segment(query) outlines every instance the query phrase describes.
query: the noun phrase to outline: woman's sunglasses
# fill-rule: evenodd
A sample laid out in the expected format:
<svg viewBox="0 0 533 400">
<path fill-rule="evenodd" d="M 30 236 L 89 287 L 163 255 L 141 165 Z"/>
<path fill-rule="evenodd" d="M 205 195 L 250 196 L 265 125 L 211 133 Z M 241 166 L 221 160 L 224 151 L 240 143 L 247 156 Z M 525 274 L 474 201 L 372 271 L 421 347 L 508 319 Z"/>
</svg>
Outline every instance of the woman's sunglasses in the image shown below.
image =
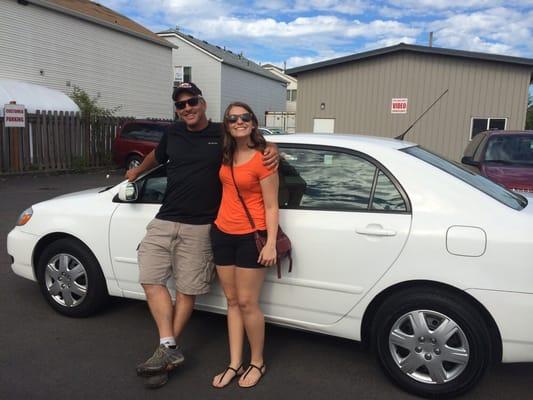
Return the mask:
<svg viewBox="0 0 533 400">
<path fill-rule="evenodd" d="M 175 102 L 175 105 L 176 109 L 181 110 L 185 109 L 185 108 L 187 104 L 191 107 L 194 107 L 198 105 L 199 103 L 199 96 L 195 96 L 197 97 L 192 97 L 186 100 L 180 101 Z"/>
<path fill-rule="evenodd" d="M 239 115 L 235 114 L 231 114 L 226 117 L 226 119 L 229 123 L 233 124 L 237 122 L 239 118 L 240 118 L 242 122 L 250 122 L 252 119 L 252 114 L 250 113 L 244 113 Z"/>
</svg>

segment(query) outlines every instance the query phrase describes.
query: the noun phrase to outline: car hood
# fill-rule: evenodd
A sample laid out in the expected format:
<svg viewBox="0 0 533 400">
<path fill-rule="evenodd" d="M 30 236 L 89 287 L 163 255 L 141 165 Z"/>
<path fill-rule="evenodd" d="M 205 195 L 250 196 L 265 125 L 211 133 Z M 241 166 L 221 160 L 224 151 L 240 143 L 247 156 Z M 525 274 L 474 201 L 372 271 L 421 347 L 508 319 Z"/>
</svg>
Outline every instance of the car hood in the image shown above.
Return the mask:
<svg viewBox="0 0 533 400">
<path fill-rule="evenodd" d="M 51 199 L 50 200 L 64 199 L 69 198 L 69 199 L 76 198 L 80 198 L 91 197 L 107 188 L 105 187 L 99 187 L 76 192 L 70 193 L 58 196 Z"/>
<path fill-rule="evenodd" d="M 533 166 L 522 166 L 500 165 L 488 165 L 484 164 L 481 169 L 482 174 L 486 176 L 490 179 L 510 189 L 533 190 Z"/>
</svg>

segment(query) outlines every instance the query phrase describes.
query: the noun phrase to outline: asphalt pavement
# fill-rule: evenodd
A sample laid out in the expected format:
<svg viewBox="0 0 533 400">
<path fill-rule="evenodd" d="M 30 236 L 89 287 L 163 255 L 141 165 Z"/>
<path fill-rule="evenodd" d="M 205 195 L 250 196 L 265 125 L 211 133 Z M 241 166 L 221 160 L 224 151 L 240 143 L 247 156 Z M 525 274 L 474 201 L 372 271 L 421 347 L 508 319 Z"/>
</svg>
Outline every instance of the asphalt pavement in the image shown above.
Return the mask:
<svg viewBox="0 0 533 400">
<path fill-rule="evenodd" d="M 69 192 L 114 184 L 123 179 L 119 171 L 101 171 L 84 174 L 0 176 L 0 399 L 199 399 L 327 399 L 415 399 L 393 385 L 382 373 L 373 355 L 352 341 L 267 325 L 265 357 L 268 370 L 260 384 L 252 389 L 240 389 L 235 382 L 225 389 L 213 389 L 210 384 L 213 376 L 225 368 L 228 358 L 225 317 L 196 310 L 182 339 L 187 362 L 172 373 L 168 385 L 156 390 L 144 389 L 143 380 L 135 375 L 135 365 L 149 356 L 158 344 L 158 337 L 145 302 L 117 298 L 100 314 L 84 319 L 73 319 L 61 316 L 52 310 L 42 298 L 36 283 L 16 276 L 11 270 L 6 248 L 6 237 L 21 211 L 33 204 Z M 491 369 L 476 388 L 463 397 L 469 399 L 533 399 L 533 363 L 498 365 Z"/>
</svg>

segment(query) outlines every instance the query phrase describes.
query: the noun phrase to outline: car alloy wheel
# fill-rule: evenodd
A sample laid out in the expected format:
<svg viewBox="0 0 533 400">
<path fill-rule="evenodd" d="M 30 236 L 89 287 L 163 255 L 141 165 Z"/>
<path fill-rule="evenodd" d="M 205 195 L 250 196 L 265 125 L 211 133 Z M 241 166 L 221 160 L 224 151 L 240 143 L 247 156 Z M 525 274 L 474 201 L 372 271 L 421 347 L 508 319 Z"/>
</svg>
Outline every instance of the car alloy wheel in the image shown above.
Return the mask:
<svg viewBox="0 0 533 400">
<path fill-rule="evenodd" d="M 469 345 L 465 334 L 459 325 L 454 320 L 439 312 L 427 310 L 414 310 L 399 317 L 393 325 L 389 335 L 389 347 L 391 355 L 399 369 L 415 380 L 423 383 L 438 384 L 449 382 L 458 377 L 464 370 L 469 360 Z"/>
<path fill-rule="evenodd" d="M 91 251 L 81 242 L 74 238 L 63 238 L 48 244 L 40 255 L 36 270 L 37 279 L 42 293 L 50 306 L 60 313 L 72 317 L 85 317 L 98 311 L 106 302 L 108 298 L 107 286 L 100 265 Z"/>
<path fill-rule="evenodd" d="M 489 327 L 473 300 L 469 300 L 467 296 L 456 291 L 433 287 L 413 287 L 390 294 L 378 308 L 375 314 L 372 327 L 372 335 L 379 361 L 384 370 L 393 381 L 405 390 L 420 396 L 429 397 L 443 397 L 456 396 L 469 390 L 480 380 L 496 352 L 493 348 Z"/>
<path fill-rule="evenodd" d="M 81 262 L 75 257 L 70 254 L 61 253 L 54 256 L 47 264 L 44 277 L 46 286 L 51 298 L 61 305 L 67 307 L 74 307 L 83 302 L 87 294 L 88 281 L 87 272 Z"/>
</svg>

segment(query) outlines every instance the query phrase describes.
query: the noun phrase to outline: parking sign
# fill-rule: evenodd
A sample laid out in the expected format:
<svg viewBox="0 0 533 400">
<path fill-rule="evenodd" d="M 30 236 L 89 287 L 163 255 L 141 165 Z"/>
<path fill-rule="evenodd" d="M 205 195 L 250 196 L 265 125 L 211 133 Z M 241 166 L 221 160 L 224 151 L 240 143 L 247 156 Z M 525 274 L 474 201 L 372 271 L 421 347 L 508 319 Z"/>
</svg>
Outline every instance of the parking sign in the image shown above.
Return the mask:
<svg viewBox="0 0 533 400">
<path fill-rule="evenodd" d="M 20 104 L 4 104 L 4 119 L 6 128 L 17 127 L 25 127 L 26 123 L 25 122 L 25 106 Z"/>
</svg>

